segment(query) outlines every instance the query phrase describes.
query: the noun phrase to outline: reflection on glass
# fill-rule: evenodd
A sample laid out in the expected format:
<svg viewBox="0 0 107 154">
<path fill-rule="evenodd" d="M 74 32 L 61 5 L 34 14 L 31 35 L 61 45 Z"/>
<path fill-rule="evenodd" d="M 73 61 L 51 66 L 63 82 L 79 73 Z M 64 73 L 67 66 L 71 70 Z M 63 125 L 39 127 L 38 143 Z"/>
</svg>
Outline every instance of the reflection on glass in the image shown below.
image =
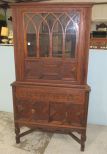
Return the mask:
<svg viewBox="0 0 107 154">
<path fill-rule="evenodd" d="M 54 26 L 52 39 L 53 43 L 52 41 L 53 46 L 53 50 L 51 51 L 53 51 L 52 56 L 55 57 L 62 57 L 62 37 L 63 39 L 62 32 L 62 28 L 59 22 L 56 22 L 55 26 Z"/>
<path fill-rule="evenodd" d="M 35 29 L 32 23 L 30 23 L 27 29 L 27 37 L 26 35 L 27 39 L 27 49 L 28 53 L 27 53 L 29 57 L 33 57 L 36 56 L 36 34 Z"/>
<path fill-rule="evenodd" d="M 40 57 L 48 57 L 49 55 L 49 42 L 50 44 L 49 39 L 49 32 L 47 24 L 46 24 L 44 21 L 41 25 L 39 33 L 40 49 Z"/>
<path fill-rule="evenodd" d="M 65 15 L 63 15 L 59 18 L 61 23 L 63 27 L 64 30 L 66 26 L 70 19 L 71 18 Z"/>
<path fill-rule="evenodd" d="M 75 56 L 76 41 L 76 31 L 75 24 L 72 22 L 70 22 L 68 26 L 66 31 L 65 44 L 65 57 L 69 57 L 74 58 Z"/>
</svg>

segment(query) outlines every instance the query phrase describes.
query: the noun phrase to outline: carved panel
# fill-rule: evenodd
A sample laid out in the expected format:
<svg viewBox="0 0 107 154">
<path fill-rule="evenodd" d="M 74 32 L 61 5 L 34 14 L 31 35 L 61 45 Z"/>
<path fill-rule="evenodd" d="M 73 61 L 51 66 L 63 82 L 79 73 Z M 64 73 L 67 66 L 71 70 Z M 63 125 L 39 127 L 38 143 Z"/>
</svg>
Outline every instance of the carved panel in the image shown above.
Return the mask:
<svg viewBox="0 0 107 154">
<path fill-rule="evenodd" d="M 21 118 L 24 119 L 28 120 L 28 119 L 32 121 L 35 120 L 47 120 L 48 122 L 49 116 L 49 107 L 48 102 L 44 102 L 38 101 L 33 102 L 32 100 L 22 99 L 24 100 L 19 99 L 18 98 L 16 102 L 17 112 L 18 118 L 21 119 Z"/>
<path fill-rule="evenodd" d="M 58 103 L 54 102 L 51 102 L 50 105 L 50 121 L 57 121 L 63 123 L 61 124 L 67 123 L 67 116 L 66 118 L 67 114 L 67 104 L 65 104 L 62 102 Z"/>
<path fill-rule="evenodd" d="M 84 110 L 83 106 L 81 105 L 71 103 L 65 102 L 67 103 L 59 102 L 61 103 L 51 102 L 50 105 L 50 121 L 58 121 L 62 123 L 63 124 L 78 125 L 78 126 L 82 125 Z"/>
<path fill-rule="evenodd" d="M 39 60 L 32 60 L 34 61 L 28 60 L 26 60 L 25 63 L 25 78 L 28 79 L 41 79 L 52 80 L 50 79 L 55 80 L 65 80 L 76 81 L 77 79 L 77 63 L 75 62 L 64 61 L 52 59 L 44 59 L 46 60 L 42 59 L 43 60 L 37 59 Z"/>
<path fill-rule="evenodd" d="M 19 118 L 26 119 L 31 119 L 32 117 L 31 109 L 32 107 L 31 101 L 23 100 L 21 100 L 17 99 L 16 102 L 17 113 L 16 113 L 18 118 L 21 119 Z"/>
<path fill-rule="evenodd" d="M 24 74 L 25 78 L 26 78 L 30 79 L 29 78 L 31 79 L 34 78 L 32 79 L 36 78 L 40 78 L 41 76 L 42 68 L 42 64 L 39 60 L 33 61 L 29 61 L 31 60 L 27 61 L 29 60 L 25 61 L 25 76 Z"/>
<path fill-rule="evenodd" d="M 47 79 L 55 79 L 53 80 L 57 79 L 55 80 L 61 79 L 61 72 L 60 74 L 61 70 L 62 62 L 57 60 L 52 59 L 48 59 L 44 60 L 45 59 L 42 60 L 43 66 L 42 75 L 43 77 L 41 78 L 49 80 Z"/>
<path fill-rule="evenodd" d="M 74 62 L 75 63 L 71 62 L 67 61 L 69 62 L 63 62 L 62 67 L 61 71 L 62 69 L 62 76 L 64 80 L 71 80 L 76 81 L 77 79 L 77 64 L 78 63 Z"/>
<path fill-rule="evenodd" d="M 83 117 L 84 119 L 84 114 L 85 110 L 84 106 L 80 104 L 69 104 L 68 106 L 67 115 L 68 113 L 67 117 L 68 123 L 75 126 L 76 125 L 81 125 L 84 120 Z"/>
<path fill-rule="evenodd" d="M 32 105 L 32 119 L 35 120 L 47 120 L 48 122 L 49 118 L 49 105 L 48 101 L 42 101 L 38 100 L 40 101 L 35 101 Z"/>
</svg>

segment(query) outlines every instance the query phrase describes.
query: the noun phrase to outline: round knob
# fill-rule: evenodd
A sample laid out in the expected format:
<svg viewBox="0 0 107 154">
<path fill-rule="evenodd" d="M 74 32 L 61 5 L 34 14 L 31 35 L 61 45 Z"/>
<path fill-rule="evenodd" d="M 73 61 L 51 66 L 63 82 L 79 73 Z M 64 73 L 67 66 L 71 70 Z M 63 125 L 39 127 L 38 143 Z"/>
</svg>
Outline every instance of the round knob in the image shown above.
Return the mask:
<svg viewBox="0 0 107 154">
<path fill-rule="evenodd" d="M 35 113 L 35 109 L 33 109 L 31 111 L 33 115 Z"/>
</svg>

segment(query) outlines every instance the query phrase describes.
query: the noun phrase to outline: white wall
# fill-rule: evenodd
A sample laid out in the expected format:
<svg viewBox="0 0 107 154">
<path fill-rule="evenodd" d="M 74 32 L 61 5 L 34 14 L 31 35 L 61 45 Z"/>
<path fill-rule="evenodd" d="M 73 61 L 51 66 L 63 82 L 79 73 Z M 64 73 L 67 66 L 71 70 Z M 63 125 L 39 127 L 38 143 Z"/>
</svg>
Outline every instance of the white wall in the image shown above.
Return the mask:
<svg viewBox="0 0 107 154">
<path fill-rule="evenodd" d="M 94 49 L 90 50 L 89 59 L 88 77 L 88 83 L 91 87 L 90 99 L 89 104 L 89 112 L 88 121 L 89 123 L 93 123 L 107 125 L 107 50 L 99 50 Z"/>
<path fill-rule="evenodd" d="M 88 122 L 90 123 L 107 125 L 107 51 L 103 50 L 90 50 L 89 56 L 89 60 L 88 79 L 88 83 L 91 87 L 90 99 L 89 103 Z M 4 111 L 13 112 L 12 95 L 11 87 L 10 85 L 15 79 L 14 57 L 13 47 L 0 46 L 0 54 L 1 52 L 0 59 L 0 111 Z"/>
<path fill-rule="evenodd" d="M 94 5 L 92 8 L 92 21 L 103 21 L 101 22 L 106 21 L 107 21 L 107 4 L 103 4 L 101 5 Z"/>
<path fill-rule="evenodd" d="M 13 111 L 12 98 L 12 92 L 10 84 L 15 80 L 15 75 L 14 60 L 13 46 L 0 46 L 0 111 L 7 111 L 11 112 Z"/>
</svg>

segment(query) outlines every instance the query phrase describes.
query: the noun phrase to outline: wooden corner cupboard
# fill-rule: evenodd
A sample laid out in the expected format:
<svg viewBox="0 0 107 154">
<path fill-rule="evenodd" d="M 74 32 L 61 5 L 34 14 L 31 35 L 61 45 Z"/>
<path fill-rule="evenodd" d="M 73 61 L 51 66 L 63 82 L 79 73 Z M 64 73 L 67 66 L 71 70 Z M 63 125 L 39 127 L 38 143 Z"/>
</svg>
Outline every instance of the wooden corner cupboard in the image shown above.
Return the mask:
<svg viewBox="0 0 107 154">
<path fill-rule="evenodd" d="M 88 99 L 90 88 L 87 84 L 87 74 L 88 58 L 89 42 L 91 11 L 92 3 L 37 3 L 28 3 L 12 4 L 13 15 L 14 35 L 15 66 L 16 72 L 16 81 L 12 84 L 13 94 L 14 117 L 16 138 L 16 143 L 20 143 L 20 137 L 21 137 L 37 129 L 54 132 L 66 133 L 72 136 L 77 142 L 81 144 L 81 151 L 84 151 L 85 144 L 86 138 L 87 114 L 88 108 Z M 26 126 L 30 128 L 27 132 L 20 133 L 20 126 Z M 73 133 L 76 132 L 80 134 L 80 139 Z"/>
</svg>

